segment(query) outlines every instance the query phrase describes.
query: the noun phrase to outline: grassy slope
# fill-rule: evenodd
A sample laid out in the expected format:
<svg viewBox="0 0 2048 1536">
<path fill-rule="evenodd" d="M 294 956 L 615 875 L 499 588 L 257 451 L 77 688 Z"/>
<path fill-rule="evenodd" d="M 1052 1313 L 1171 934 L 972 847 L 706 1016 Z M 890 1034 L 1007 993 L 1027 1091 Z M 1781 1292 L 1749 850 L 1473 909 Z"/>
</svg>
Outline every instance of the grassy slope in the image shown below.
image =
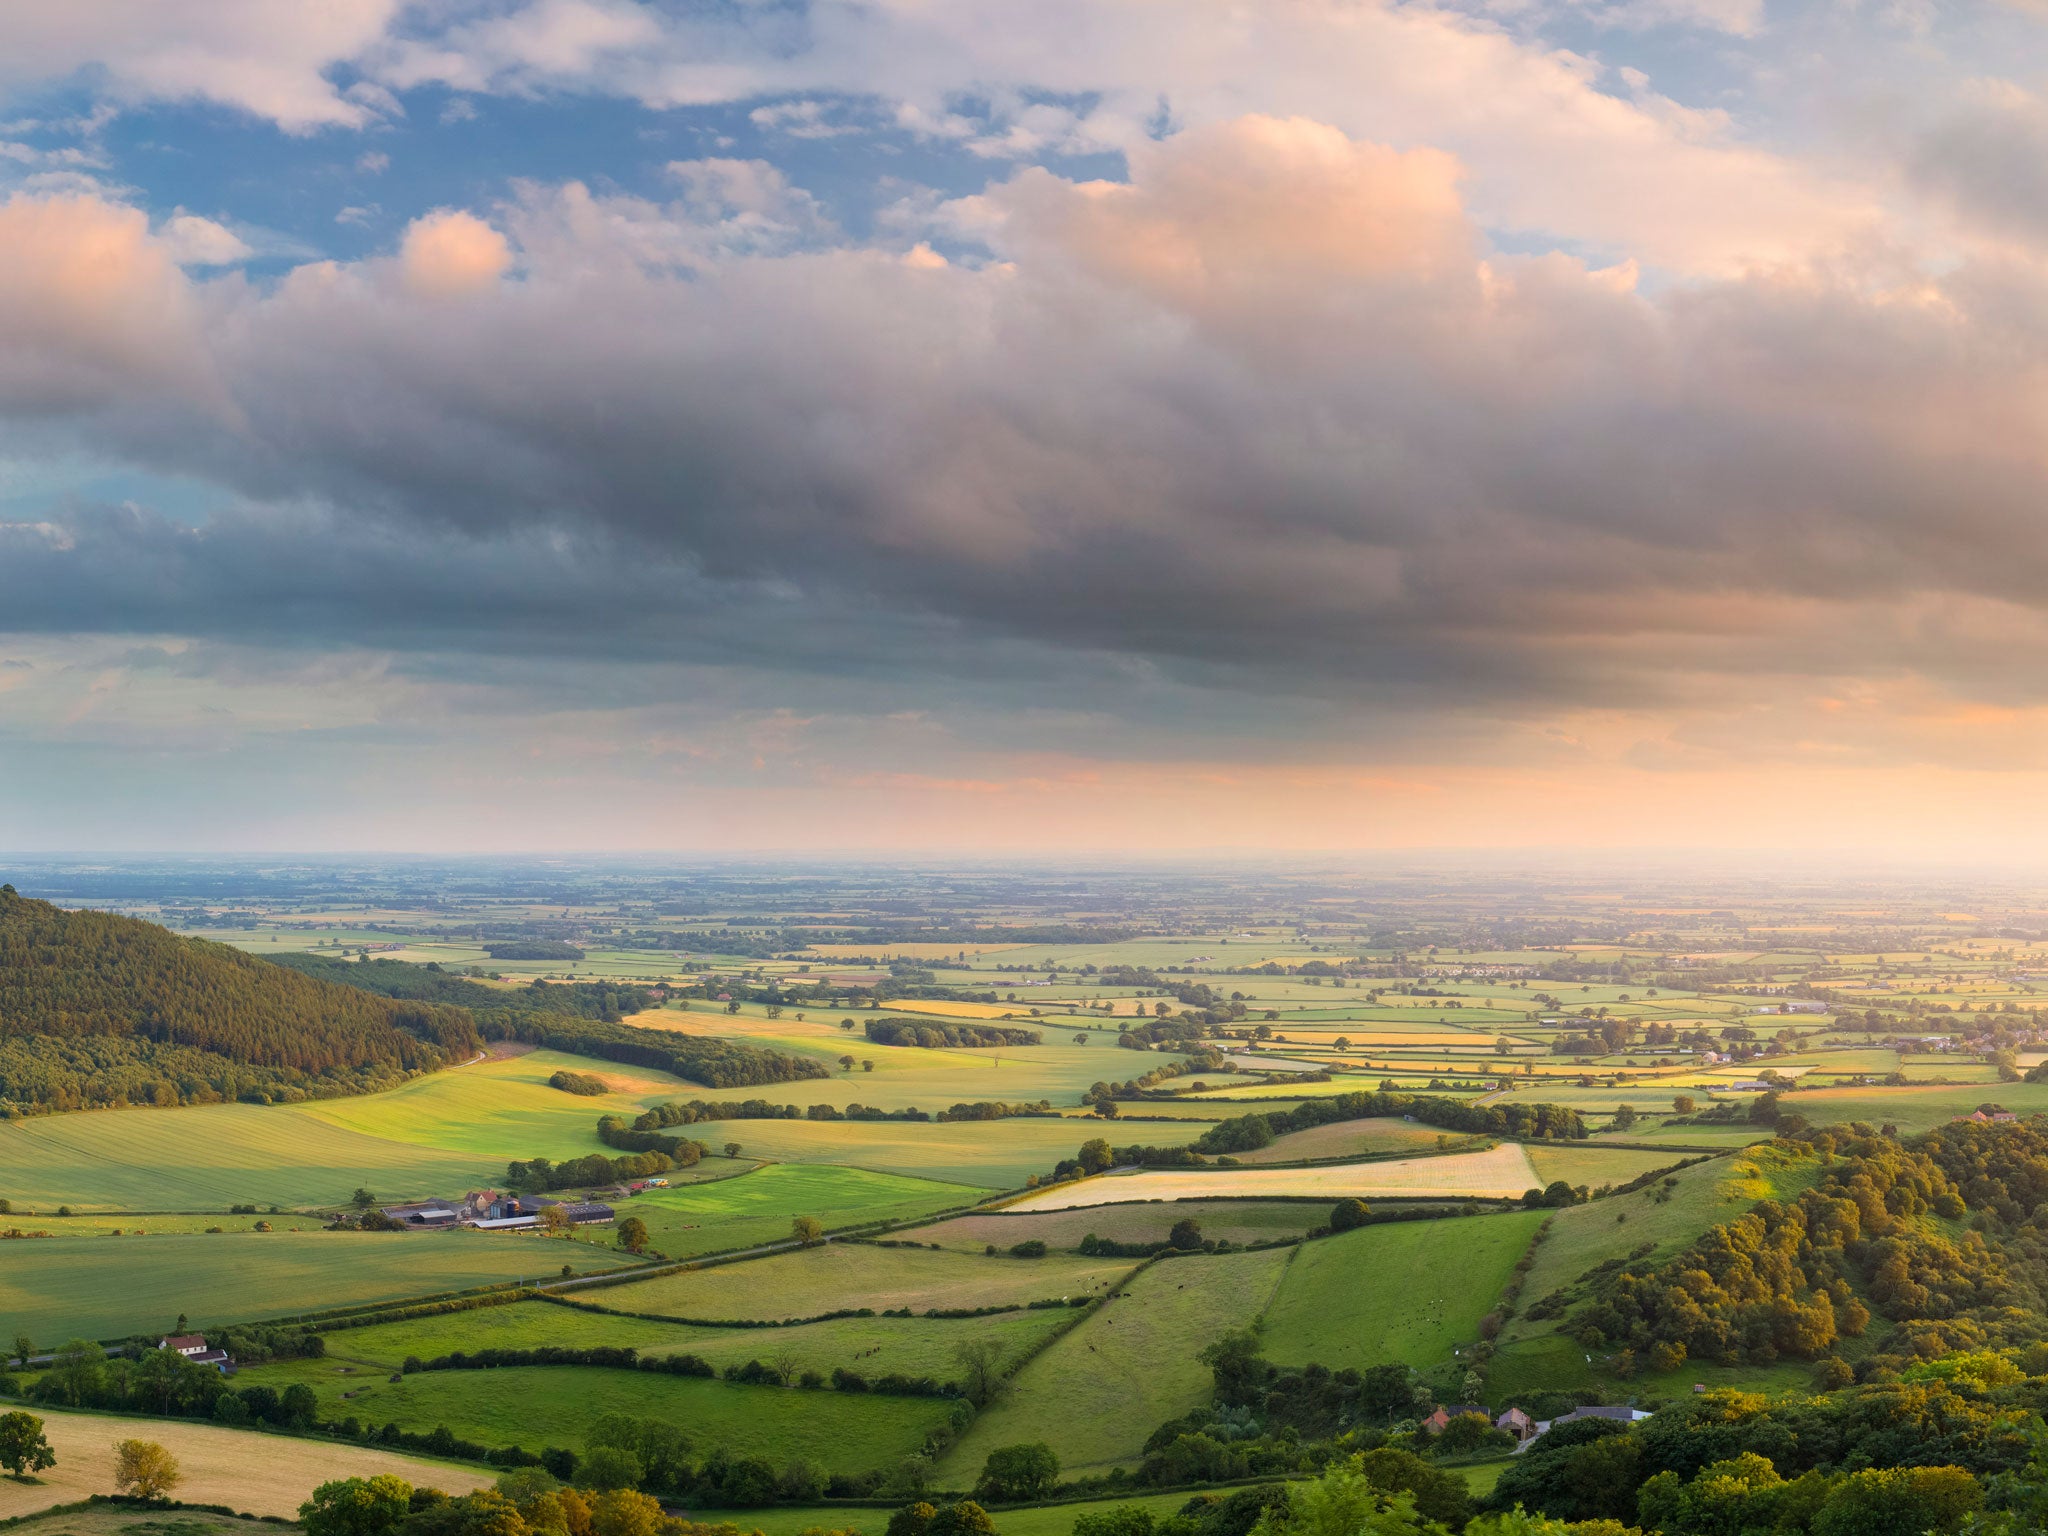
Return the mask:
<svg viewBox="0 0 2048 1536">
<path fill-rule="evenodd" d="M 587 1425 L 609 1411 L 666 1419 L 687 1430 L 701 1453 L 719 1446 L 765 1456 L 779 1465 L 801 1456 L 836 1472 L 887 1466 L 919 1449 L 931 1429 L 946 1419 L 948 1406 L 941 1400 L 762 1387 L 599 1367 L 529 1367 L 417 1373 L 394 1383 L 380 1374 L 343 1374 L 325 1360 L 271 1365 L 244 1372 L 244 1382 L 279 1387 L 301 1380 L 315 1388 L 323 1418 L 351 1415 L 424 1432 L 444 1423 L 459 1436 L 490 1445 L 581 1447 Z"/>
<path fill-rule="evenodd" d="M 491 1483 L 488 1472 L 370 1448 L 299 1439 L 172 1420 L 142 1422 L 126 1417 L 36 1409 L 58 1461 L 32 1485 L 0 1478 L 0 1518 L 21 1515 L 113 1489 L 114 1442 L 134 1436 L 163 1444 L 178 1461 L 185 1478 L 175 1495 L 188 1502 L 224 1504 L 249 1513 L 291 1517 L 316 1485 L 334 1478 L 392 1473 L 417 1486 L 433 1486 L 455 1494 Z M 66 1523 L 49 1527 L 54 1532 L 85 1531 Z M 136 1511 L 121 1512 L 133 1523 Z"/>
<path fill-rule="evenodd" d="M 1028 1364 L 996 1403 L 982 1414 L 938 1464 L 938 1479 L 947 1486 L 969 1486 L 990 1449 L 1017 1442 L 1042 1440 L 1051 1445 L 1071 1473 L 1135 1464 L 1146 1438 L 1159 1423 L 1207 1401 L 1212 1381 L 1197 1352 L 1217 1336 L 1258 1316 L 1270 1300 L 1292 1250 L 1283 1249 L 1236 1255 L 1191 1257 L 1153 1263 L 1131 1280 L 1122 1293 Z"/>
<path fill-rule="evenodd" d="M 1108 1290 L 1135 1266 L 1128 1260 L 1097 1260 L 1053 1255 L 1033 1260 L 983 1257 L 916 1249 L 885 1249 L 870 1245 L 834 1243 L 816 1248 L 592 1290 L 586 1299 L 608 1309 L 704 1319 L 783 1319 L 854 1307 L 931 1309 L 1020 1304 L 1039 1299 Z"/>
<path fill-rule="evenodd" d="M 1469 1218 L 1376 1226 L 1301 1246 L 1261 1323 L 1263 1353 L 1278 1363 L 1320 1362 L 1334 1369 L 1397 1361 L 1424 1369 L 1449 1360 L 1453 1346 L 1477 1343 L 1479 1320 L 1495 1305 L 1545 1213 L 1518 1212 Z"/>
<path fill-rule="evenodd" d="M 81 1211 L 219 1211 L 239 1202 L 290 1207 L 343 1202 L 359 1183 L 386 1199 L 452 1194 L 503 1178 L 507 1160 L 542 1155 L 558 1159 L 604 1149 L 594 1133 L 600 1114 L 698 1090 L 658 1074 L 638 1074 L 660 1091 L 585 1099 L 545 1087 L 546 1077 L 559 1067 L 606 1071 L 609 1065 L 545 1051 L 433 1073 L 383 1094 L 286 1106 L 218 1105 L 39 1117 L 0 1125 L 0 1191 L 21 1207 L 47 1211 L 64 1202 Z"/>
<path fill-rule="evenodd" d="M 335 1332 L 327 1336 L 328 1361 L 338 1366 L 360 1365 L 389 1374 L 409 1356 L 430 1359 L 457 1351 L 533 1348 L 544 1345 L 581 1348 L 601 1346 L 637 1348 L 643 1355 L 693 1353 L 718 1366 L 789 1356 L 802 1368 L 827 1374 L 841 1366 L 874 1375 L 896 1372 L 948 1380 L 958 1375 L 956 1349 L 968 1339 L 993 1338 L 1003 1346 L 1006 1360 L 1021 1360 L 1072 1315 L 1048 1308 L 970 1319 L 848 1318 L 782 1328 L 708 1328 L 598 1313 L 541 1302 L 522 1303 Z"/>
<path fill-rule="evenodd" d="M 1557 1290 L 1569 1290 L 1594 1266 L 1651 1244 L 1650 1262 L 1669 1258 L 1710 1226 L 1737 1217 L 1758 1199 L 1794 1197 L 1819 1175 L 1816 1160 L 1787 1160 L 1770 1148 L 1756 1148 L 1682 1171 L 1668 1201 L 1657 1202 L 1654 1189 L 1559 1211 L 1524 1285 L 1520 1315 L 1508 1323 L 1490 1372 L 1490 1390 L 1497 1399 L 1540 1387 L 1574 1388 L 1592 1381 L 1595 1368 L 1579 1347 L 1558 1331 L 1560 1320 L 1533 1322 L 1525 1316 L 1530 1305 Z"/>
<path fill-rule="evenodd" d="M 616 1266 L 623 1255 L 531 1238 L 462 1233 L 400 1234 L 278 1232 L 60 1239 L 8 1242 L 0 1256 L 0 1316 L 41 1343 L 72 1337 L 111 1338 L 164 1329 L 183 1311 L 201 1326 L 282 1316 L 296 1311 L 391 1299 L 553 1274 L 566 1262 L 585 1270 Z"/>
</svg>

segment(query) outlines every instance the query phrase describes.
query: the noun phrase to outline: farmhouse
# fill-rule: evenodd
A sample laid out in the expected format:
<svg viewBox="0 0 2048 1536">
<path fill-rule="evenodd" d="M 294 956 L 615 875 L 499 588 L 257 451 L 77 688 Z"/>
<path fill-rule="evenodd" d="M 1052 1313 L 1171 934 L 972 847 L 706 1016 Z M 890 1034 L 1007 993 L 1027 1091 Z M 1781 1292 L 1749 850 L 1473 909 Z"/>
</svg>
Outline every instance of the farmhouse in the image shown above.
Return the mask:
<svg viewBox="0 0 2048 1536">
<path fill-rule="evenodd" d="M 616 1212 L 611 1205 L 598 1202 L 566 1202 L 535 1195 L 513 1195 L 500 1198 L 485 1208 L 483 1214 L 465 1218 L 465 1224 L 481 1230 L 518 1230 L 540 1226 L 543 1211 L 557 1209 L 574 1225 L 595 1225 L 616 1220 Z"/>
<path fill-rule="evenodd" d="M 2017 1123 L 2019 1117 L 2016 1113 L 2000 1108 L 1990 1108 L 1986 1107 L 1977 1109 L 1967 1116 L 1956 1116 L 1956 1120 L 1981 1124 L 2000 1123 L 1998 1124 Z"/>
<path fill-rule="evenodd" d="M 1484 1406 L 1469 1404 L 1439 1405 L 1430 1416 L 1423 1420 L 1420 1427 L 1431 1433 L 1441 1433 L 1453 1419 L 1473 1414 L 1491 1418 Z"/>
<path fill-rule="evenodd" d="M 161 1338 L 158 1348 L 173 1350 L 181 1356 L 195 1364 L 212 1367 L 223 1375 L 233 1376 L 239 1367 L 224 1349 L 210 1348 L 202 1335 L 177 1335 Z"/>
</svg>

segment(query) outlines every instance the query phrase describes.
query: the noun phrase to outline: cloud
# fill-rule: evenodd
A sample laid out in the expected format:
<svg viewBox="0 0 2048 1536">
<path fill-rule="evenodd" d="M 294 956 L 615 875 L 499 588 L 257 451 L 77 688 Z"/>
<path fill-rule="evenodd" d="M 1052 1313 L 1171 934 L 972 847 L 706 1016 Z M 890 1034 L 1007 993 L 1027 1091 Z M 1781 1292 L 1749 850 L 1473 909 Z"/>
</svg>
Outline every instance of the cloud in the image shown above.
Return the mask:
<svg viewBox="0 0 2048 1536">
<path fill-rule="evenodd" d="M 1051 676 L 1083 669 L 1212 721 L 1268 700 L 1326 701 L 1352 731 L 1403 719 L 1417 738 L 1580 710 L 1738 709 L 1751 693 L 1919 675 L 1958 698 L 2035 699 L 2047 561 L 2032 534 L 2048 470 L 2031 447 L 2045 350 L 2040 270 L 1984 258 L 1935 277 L 1837 264 L 1639 292 L 1626 269 L 1493 249 L 1463 201 L 1467 170 L 1445 152 L 1364 142 L 1312 120 L 1257 117 L 1201 126 L 1133 152 L 1130 183 L 1075 181 L 1035 168 L 933 213 L 960 260 L 786 232 L 802 195 L 770 169 L 739 160 L 682 162 L 673 204 L 535 186 L 485 217 L 446 209 L 413 223 L 395 257 L 306 265 L 273 286 L 185 277 L 138 212 L 83 198 L 0 205 L 0 398 L 107 456 L 214 483 L 245 507 L 196 534 L 121 517 L 10 531 L 11 623 L 50 630 L 384 632 L 392 643 L 493 654 L 561 642 L 615 657 L 725 664 L 752 644 L 762 668 L 855 670 L 900 680 L 1030 655 Z"/>
<path fill-rule="evenodd" d="M 399 256 L 406 284 L 414 293 L 434 297 L 452 297 L 476 292 L 500 279 L 512 264 L 512 252 L 504 235 L 476 216 L 459 210 L 440 209 L 412 221 L 404 233 Z"/>
<path fill-rule="evenodd" d="M 327 71 L 383 38 L 401 10 L 400 0 L 325 0 L 314 6 L 279 6 L 264 0 L 75 0 L 53 5 L 37 0 L 0 0 L 0 35 L 8 40 L 0 55 L 0 84 L 26 84 L 97 71 L 114 101 L 203 101 L 224 104 L 301 133 L 325 127 L 360 127 L 374 115 L 372 108 L 344 96 L 327 77 Z"/>
<path fill-rule="evenodd" d="M 253 249 L 232 231 L 215 221 L 194 215 L 180 213 L 166 220 L 157 238 L 159 246 L 177 265 L 191 267 L 224 266 L 240 262 L 254 254 Z"/>
</svg>

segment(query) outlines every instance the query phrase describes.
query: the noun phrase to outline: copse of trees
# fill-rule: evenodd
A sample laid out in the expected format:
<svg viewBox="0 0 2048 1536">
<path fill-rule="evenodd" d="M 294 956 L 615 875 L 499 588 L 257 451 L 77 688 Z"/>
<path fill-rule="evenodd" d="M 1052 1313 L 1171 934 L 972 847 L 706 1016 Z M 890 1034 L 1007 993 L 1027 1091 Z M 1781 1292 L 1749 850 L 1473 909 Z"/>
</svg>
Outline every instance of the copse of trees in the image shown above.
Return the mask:
<svg viewBox="0 0 2048 1536">
<path fill-rule="evenodd" d="M 474 1051 L 478 1039 L 472 1022 L 458 1011 L 396 1003 L 280 969 L 223 945 L 178 935 L 155 924 L 102 912 L 70 912 L 0 885 L 0 1116 L 114 1105 L 293 1100 L 371 1091 Z"/>
<path fill-rule="evenodd" d="M 1041 1033 L 1036 1030 L 979 1024 L 889 1018 L 867 1021 L 864 1026 L 865 1037 L 873 1044 L 888 1046 L 919 1046 L 932 1049 L 1036 1046 L 1042 1041 Z"/>
</svg>

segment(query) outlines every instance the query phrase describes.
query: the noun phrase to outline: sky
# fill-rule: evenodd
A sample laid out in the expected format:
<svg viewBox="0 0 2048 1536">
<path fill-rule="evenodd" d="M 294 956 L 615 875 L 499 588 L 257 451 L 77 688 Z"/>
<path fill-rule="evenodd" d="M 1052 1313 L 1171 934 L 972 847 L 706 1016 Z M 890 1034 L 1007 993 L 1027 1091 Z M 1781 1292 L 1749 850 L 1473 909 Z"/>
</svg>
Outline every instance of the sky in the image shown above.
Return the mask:
<svg viewBox="0 0 2048 1536">
<path fill-rule="evenodd" d="M 2033 858 L 2048 848 L 2048 5 L 2030 0 L 428 0 L 0 0 L 0 847 L 17 849 L 1082 852 L 1644 848 Z"/>
</svg>

